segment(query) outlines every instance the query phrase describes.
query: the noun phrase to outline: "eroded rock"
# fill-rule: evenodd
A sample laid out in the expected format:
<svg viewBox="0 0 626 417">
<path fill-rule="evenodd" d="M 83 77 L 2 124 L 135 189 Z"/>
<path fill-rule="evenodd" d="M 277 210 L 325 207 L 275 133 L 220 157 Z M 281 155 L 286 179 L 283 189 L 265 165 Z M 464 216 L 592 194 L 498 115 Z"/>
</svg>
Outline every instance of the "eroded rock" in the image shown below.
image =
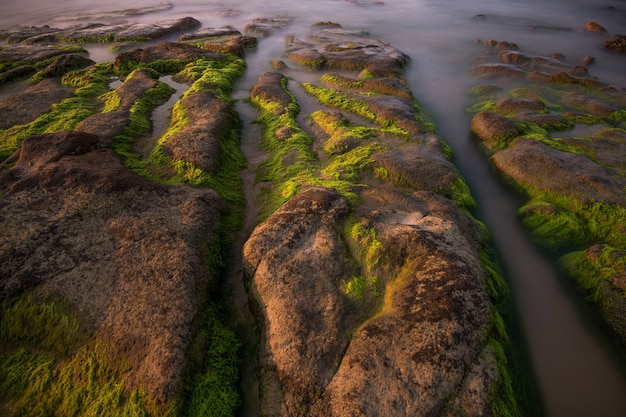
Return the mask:
<svg viewBox="0 0 626 417">
<path fill-rule="evenodd" d="M 111 354 L 121 356 L 130 366 L 127 377 L 128 388 L 142 388 L 158 399 L 169 402 L 182 385 L 181 377 L 186 361 L 187 348 L 194 331 L 194 321 L 208 278 L 205 272 L 205 254 L 201 248 L 214 237 L 222 202 L 213 190 L 167 186 L 151 183 L 133 174 L 123 165 L 120 157 L 111 150 L 99 149 L 99 137 L 81 132 L 61 132 L 25 139 L 16 165 L 0 174 L 0 217 L 3 223 L 3 232 L 0 238 L 0 285 L 4 295 L 12 295 L 36 287 L 37 293 L 68 300 L 95 336 Z"/>
<path fill-rule="evenodd" d="M 6 129 L 15 125 L 25 124 L 50 111 L 53 104 L 61 102 L 62 100 L 73 96 L 74 89 L 63 85 L 57 80 L 49 79 L 29 87 L 22 93 L 13 95 L 0 100 L 0 129 Z"/>
<path fill-rule="evenodd" d="M 163 145 L 164 152 L 169 155 L 175 160 L 180 160 L 190 162 L 210 173 L 215 173 L 219 165 L 222 153 L 221 144 L 221 139 L 228 136 L 237 122 L 238 117 L 229 104 L 216 97 L 214 93 L 200 91 L 186 97 L 181 103 L 189 120 L 187 124 L 168 139 Z"/>
</svg>

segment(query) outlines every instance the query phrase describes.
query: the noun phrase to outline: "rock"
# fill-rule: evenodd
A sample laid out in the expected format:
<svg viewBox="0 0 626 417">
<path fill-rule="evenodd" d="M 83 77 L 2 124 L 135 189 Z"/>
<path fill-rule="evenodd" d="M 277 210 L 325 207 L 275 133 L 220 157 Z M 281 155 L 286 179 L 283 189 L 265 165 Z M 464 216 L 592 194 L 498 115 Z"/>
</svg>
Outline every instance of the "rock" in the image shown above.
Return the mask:
<svg viewBox="0 0 626 417">
<path fill-rule="evenodd" d="M 590 21 L 584 26 L 584 30 L 587 32 L 606 33 L 606 29 L 596 22 Z"/>
<path fill-rule="evenodd" d="M 116 33 L 114 41 L 118 42 L 127 41 L 152 39 L 157 39 L 174 33 L 183 31 L 198 27 L 202 24 L 199 21 L 191 17 L 183 17 L 185 18 L 158 21 L 153 24 L 134 24 L 126 29 Z"/>
<path fill-rule="evenodd" d="M 272 60 L 271 64 L 274 69 L 278 70 L 287 68 L 287 65 L 283 60 L 275 59 L 276 60 Z"/>
<path fill-rule="evenodd" d="M 283 17 L 278 17 L 274 18 L 258 18 L 254 19 L 252 23 L 247 24 L 244 28 L 244 32 L 250 34 L 264 38 L 268 37 L 285 28 L 291 23 L 291 19 Z"/>
<path fill-rule="evenodd" d="M 585 77 L 578 77 L 570 75 L 562 71 L 555 74 L 549 74 L 538 71 L 532 71 L 527 77 L 529 81 L 538 83 L 559 84 L 577 84 L 594 88 L 604 88 L 608 86 L 606 84 L 593 78 Z"/>
<path fill-rule="evenodd" d="M 546 114 L 530 112 L 522 112 L 515 115 L 516 120 L 530 122 L 535 124 L 545 129 L 552 130 L 561 130 L 568 129 L 573 127 L 573 123 L 561 116 L 556 114 Z"/>
<path fill-rule="evenodd" d="M 22 65 L 7 71 L 0 73 L 0 85 L 1 85 L 26 77 L 30 76 L 37 72 L 37 70 L 34 66 L 28 65 Z"/>
<path fill-rule="evenodd" d="M 496 113 L 490 112 L 480 112 L 473 117 L 470 126 L 471 133 L 481 140 L 483 144 L 488 150 L 493 151 L 505 146 L 508 142 L 522 134 L 522 130 L 517 125 L 506 118 Z"/>
<path fill-rule="evenodd" d="M 483 292 L 481 273 L 469 248 L 476 248 L 471 236 L 477 231 L 471 220 L 459 212 L 450 201 L 429 193 L 416 193 L 404 196 L 372 188 L 365 197 L 365 204 L 356 213 L 363 223 L 375 229 L 381 244 L 381 260 L 392 277 L 384 295 L 384 305 L 380 314 L 376 314 L 360 326 L 353 336 L 338 369 L 321 400 L 313 404 L 311 415 L 345 416 L 356 410 L 365 415 L 394 416 L 425 415 L 444 415 L 457 406 L 472 415 L 483 415 L 488 403 L 485 389 L 495 375 L 492 355 L 483 348 L 483 341 L 473 330 L 489 324 L 489 304 Z M 472 392 L 459 388 L 465 384 L 466 379 L 474 382 L 477 389 Z M 457 399 L 450 403 L 450 392 L 458 392 Z"/>
<path fill-rule="evenodd" d="M 618 109 L 603 101 L 590 98 L 584 95 L 572 92 L 563 96 L 563 101 L 565 105 L 578 109 L 583 110 L 588 113 L 601 118 L 607 118 L 617 111 Z"/>
<path fill-rule="evenodd" d="M 221 139 L 228 136 L 232 128 L 236 125 L 238 117 L 230 105 L 217 97 L 212 92 L 198 91 L 184 98 L 181 104 L 189 121 L 183 128 L 167 139 L 163 146 L 164 152 L 175 160 L 190 162 L 210 173 L 216 173 L 219 166 L 222 153 L 221 144 Z"/>
<path fill-rule="evenodd" d="M 22 65 L 27 64 L 32 64 L 58 56 L 67 54 L 68 50 L 56 48 L 54 46 L 46 45 L 21 45 L 9 45 L 3 46 L 0 50 L 0 64 L 10 64 L 21 63 Z M 76 51 L 82 51 L 87 52 L 81 48 L 77 48 Z"/>
<path fill-rule="evenodd" d="M 612 172 L 582 155 L 558 151 L 540 142 L 527 139 L 519 139 L 510 147 L 495 154 L 491 159 L 494 167 L 506 177 L 520 185 L 551 194 L 574 198 L 582 204 L 601 202 L 612 204 L 623 204 L 625 196 L 622 185 L 616 180 Z"/>
<path fill-rule="evenodd" d="M 227 60 L 228 56 L 223 54 L 211 52 L 188 44 L 172 42 L 165 42 L 144 48 L 138 48 L 128 52 L 123 52 L 116 57 L 114 64 L 115 68 L 120 68 L 129 62 L 150 63 L 159 60 L 167 60 L 171 59 L 186 60 L 201 58 L 215 59 L 221 61 Z"/>
<path fill-rule="evenodd" d="M 0 99 L 0 129 L 6 129 L 13 126 L 27 123 L 48 112 L 51 111 L 53 105 L 73 96 L 74 89 L 64 86 L 57 80 L 49 79 L 28 87 L 23 93 L 16 94 Z"/>
<path fill-rule="evenodd" d="M 377 153 L 372 158 L 375 162 L 375 166 L 383 168 L 386 172 L 385 178 L 397 185 L 410 187 L 414 189 L 439 192 L 450 197 L 452 192 L 451 187 L 459 174 L 452 163 L 443 157 L 438 139 L 434 136 L 430 139 L 429 144 L 411 145 Z"/>
<path fill-rule="evenodd" d="M 626 35 L 613 35 L 610 39 L 606 41 L 602 44 L 602 48 L 609 49 L 618 52 L 626 52 Z"/>
<path fill-rule="evenodd" d="M 595 57 L 589 56 L 586 57 L 582 59 L 584 60 L 581 61 L 583 65 L 590 65 L 594 63 L 595 61 Z"/>
<path fill-rule="evenodd" d="M 490 63 L 486 63 L 475 66 L 470 69 L 473 73 L 483 78 L 496 77 L 518 78 L 523 78 L 527 75 L 524 71 L 513 65 L 507 64 Z"/>
<path fill-rule="evenodd" d="M 496 102 L 496 111 L 500 113 L 507 113 L 514 114 L 518 113 L 531 111 L 532 112 L 543 112 L 547 111 L 547 107 L 542 101 L 537 99 L 515 98 L 505 98 Z"/>
<path fill-rule="evenodd" d="M 622 344 L 626 344 L 626 298 L 623 294 L 626 290 L 626 265 L 624 261 L 626 254 L 625 250 L 602 244 L 596 244 L 583 251 L 570 253 L 560 258 L 559 263 L 562 269 L 575 280 L 581 290 L 594 300 L 594 307 L 608 324 L 617 338 L 619 338 Z M 621 233 L 626 233 L 623 229 Z M 592 278 L 595 283 L 591 283 Z"/>
<path fill-rule="evenodd" d="M 298 414 L 301 398 L 312 398 L 329 383 L 349 341 L 348 333 L 356 324 L 349 300 L 341 291 L 342 281 L 348 281 L 357 272 L 351 263 L 345 262 L 346 250 L 337 231 L 336 224 L 349 213 L 348 200 L 329 189 L 314 187 L 307 189 L 292 199 L 256 228 L 244 246 L 244 272 L 253 279 L 251 293 L 257 305 L 262 327 L 260 355 L 264 384 L 264 401 L 262 412 L 267 415 L 284 415 Z"/>
<path fill-rule="evenodd" d="M 262 412 L 267 415 L 289 415 L 307 410 L 313 416 L 341 416 L 358 409 L 365 415 L 395 416 L 426 415 L 452 407 L 476 410 L 478 416 L 488 407 L 488 386 L 498 379 L 492 354 L 485 348 L 480 329 L 490 326 L 490 310 L 474 241 L 481 234 L 477 225 L 448 200 L 426 192 L 407 195 L 373 188 L 366 193 L 364 205 L 355 213 L 365 227 L 374 228 L 381 243 L 381 269 L 388 272 L 379 279 L 389 279 L 382 311 L 364 302 L 355 302 L 342 290 L 342 281 L 350 281 L 355 272 L 335 227 L 348 214 L 347 200 L 330 190 L 312 186 L 294 197 L 254 231 L 244 248 L 244 271 L 254 279 L 251 289 L 262 322 L 261 359 L 264 398 Z M 476 390 L 460 389 L 472 379 Z M 452 392 L 459 394 L 454 404 L 448 403 Z M 351 338 L 346 338 L 346 329 L 357 329 Z"/>
<path fill-rule="evenodd" d="M 266 72 L 259 77 L 251 92 L 251 98 L 257 98 L 268 101 L 279 103 L 276 116 L 279 116 L 287 111 L 287 107 L 292 103 L 292 97 L 283 89 L 283 85 L 288 80 L 285 76 L 277 72 Z"/>
<path fill-rule="evenodd" d="M 171 401 L 181 387 L 187 352 L 194 330 L 194 320 L 208 282 L 216 277 L 207 276 L 203 248 L 215 236 L 221 202 L 214 191 L 183 186 L 167 186 L 151 183 L 131 173 L 112 150 L 99 149 L 99 137 L 79 132 L 60 132 L 24 140 L 16 166 L 0 172 L 0 215 L 4 230 L 0 237 L 0 289 L 6 297 L 32 289 L 42 297 L 61 297 L 69 303 L 102 347 L 113 356 L 123 356 L 129 373 L 120 375 L 127 380 L 127 389 L 141 388 L 158 401 Z"/>
<path fill-rule="evenodd" d="M 294 39 L 290 43 L 291 47 L 286 56 L 293 61 L 303 66 L 313 68 L 323 68 L 353 70 L 368 70 L 375 71 L 379 69 L 396 71 L 401 70 L 408 61 L 408 57 L 396 49 L 376 39 L 361 39 L 365 34 L 359 32 L 357 37 L 351 32 L 351 36 L 346 36 L 344 31 L 340 29 L 326 29 L 309 34 L 308 38 L 318 43 L 318 45 L 312 45 L 301 41 L 297 43 Z M 323 32 L 322 38 L 317 36 Z"/>
<path fill-rule="evenodd" d="M 69 54 L 61 55 L 37 74 L 37 77 L 42 78 L 63 75 L 68 72 L 71 71 L 88 67 L 95 64 L 95 62 L 88 58 L 80 54 L 72 53 L 74 54 Z"/>
<path fill-rule="evenodd" d="M 219 28 L 205 27 L 198 30 L 192 33 L 187 33 L 183 35 L 179 38 L 179 42 L 182 42 L 199 39 L 214 38 L 227 37 L 238 36 L 242 36 L 241 32 L 232 26 L 224 26 Z"/>
<path fill-rule="evenodd" d="M 130 111 L 132 107 L 137 101 L 143 97 L 148 90 L 157 86 L 160 81 L 153 79 L 153 73 L 145 69 L 141 69 L 134 72 L 132 77 L 127 77 L 123 84 L 114 91 L 120 101 L 119 106 L 113 111 L 101 113 L 97 113 L 87 118 L 78 124 L 76 131 L 86 132 L 99 136 L 101 141 L 104 145 L 109 146 L 115 137 L 124 133 L 125 128 L 130 122 Z"/>
</svg>

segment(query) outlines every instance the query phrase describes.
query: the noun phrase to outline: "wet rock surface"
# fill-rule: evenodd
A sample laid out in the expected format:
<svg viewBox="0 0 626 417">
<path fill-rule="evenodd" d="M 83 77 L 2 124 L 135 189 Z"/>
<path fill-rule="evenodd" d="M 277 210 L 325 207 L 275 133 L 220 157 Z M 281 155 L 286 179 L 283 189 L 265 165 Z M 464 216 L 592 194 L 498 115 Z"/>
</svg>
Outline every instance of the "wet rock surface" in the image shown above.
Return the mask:
<svg viewBox="0 0 626 417">
<path fill-rule="evenodd" d="M 28 88 L 22 93 L 7 97 L 0 100 L 0 112 L 3 116 L 0 119 L 0 129 L 6 129 L 16 125 L 25 124 L 50 111 L 52 105 L 57 103 L 64 99 L 73 96 L 73 89 L 63 85 L 57 80 L 46 80 Z"/>
<path fill-rule="evenodd" d="M 406 56 L 386 44 L 377 59 L 364 59 L 383 44 L 354 33 L 348 35 L 327 23 L 315 26 L 305 41 L 288 38 L 287 66 L 304 64 L 304 59 L 315 58 L 315 66 L 322 69 L 320 83 L 302 83 L 304 90 L 319 100 L 320 108 L 307 115 L 310 138 L 318 165 L 307 165 L 304 169 L 319 180 L 302 183 L 300 189 L 256 228 L 244 247 L 244 271 L 251 280 L 251 295 L 261 327 L 261 413 L 273 416 L 306 413 L 310 415 L 443 415 L 460 412 L 475 415 L 490 414 L 489 394 L 504 382 L 496 366 L 498 359 L 492 349 L 500 343 L 493 330 L 495 311 L 487 291 L 488 277 L 480 260 L 486 237 L 474 219 L 459 207 L 471 203 L 461 198 L 458 187 L 463 183 L 442 145 L 406 87 L 402 70 Z M 293 88 L 278 71 L 261 75 L 251 94 L 266 124 L 265 141 L 270 153 L 284 154 L 281 171 L 290 172 L 304 153 L 290 144 L 307 135 L 301 126 L 287 121 L 294 98 L 288 93 Z M 332 189 L 329 185 L 355 193 L 359 198 L 348 200 Z M 271 179 L 271 188 L 282 188 L 282 182 L 295 179 L 280 177 Z M 282 116 L 289 132 L 270 121 Z M 350 75 L 329 72 L 338 67 L 351 70 Z M 358 161 L 355 168 L 349 167 L 351 157 Z"/>
<path fill-rule="evenodd" d="M 104 346 L 113 362 L 122 358 L 120 380 L 129 398 L 137 392 L 164 407 L 184 397 L 184 407 L 219 390 L 203 384 L 204 371 L 225 358 L 237 362 L 237 342 L 216 353 L 217 340 L 228 340 L 233 333 L 213 324 L 203 328 L 206 312 L 227 302 L 220 279 L 231 267 L 224 246 L 241 211 L 238 183 L 229 183 L 227 169 L 237 169 L 231 142 L 239 133 L 239 117 L 228 96 L 235 76 L 221 80 L 216 74 L 241 73 L 246 50 L 271 37 L 286 35 L 284 55 L 274 57 L 274 70 L 260 76 L 249 95 L 258 110 L 266 158 L 257 171 L 261 219 L 243 247 L 243 269 L 259 331 L 259 391 L 262 415 L 354 416 L 519 415 L 506 365 L 506 337 L 497 305 L 506 299 L 506 289 L 490 263 L 487 232 L 469 213 L 475 204 L 432 122 L 417 103 L 403 75 L 410 57 L 364 30 L 346 29 L 332 21 L 316 23 L 301 39 L 287 33 L 292 17 L 259 17 L 240 30 L 232 26 L 198 29 L 199 21 L 190 17 L 147 24 L 107 23 L 14 28 L 0 32 L 0 85 L 35 74 L 32 86 L 0 101 L 0 133 L 9 138 L 1 150 L 10 157 L 0 164 L 0 299 L 10 301 L 31 293 L 38 299 L 61 298 L 77 313 L 94 345 Z M 519 212 L 534 237 L 560 256 L 561 265 L 586 292 L 598 295 L 597 310 L 624 340 L 624 241 L 626 172 L 625 91 L 595 78 L 588 69 L 561 56 L 536 56 L 511 42 L 491 40 L 472 71 L 482 84 L 473 93 L 481 101 L 469 128 L 501 175 L 532 198 Z M 82 48 L 59 43 L 147 41 L 182 33 L 177 42 L 152 43 L 119 53 L 113 63 L 95 64 Z M 190 87 L 173 108 L 166 132 L 150 132 L 150 113 L 171 94 L 158 79 L 167 74 Z M 67 111 L 68 125 L 52 109 L 64 100 L 85 98 L 79 112 Z M 140 139 L 154 148 L 140 155 L 134 151 Z M 239 406 L 236 388 L 231 387 L 231 405 L 232 413 Z M 604 45 L 621 51 L 619 36 Z M 219 374 L 239 375 L 236 366 Z M 591 277 L 607 271 L 598 284 Z M 566 30 L 554 27 L 534 27 L 540 30 Z"/>
</svg>

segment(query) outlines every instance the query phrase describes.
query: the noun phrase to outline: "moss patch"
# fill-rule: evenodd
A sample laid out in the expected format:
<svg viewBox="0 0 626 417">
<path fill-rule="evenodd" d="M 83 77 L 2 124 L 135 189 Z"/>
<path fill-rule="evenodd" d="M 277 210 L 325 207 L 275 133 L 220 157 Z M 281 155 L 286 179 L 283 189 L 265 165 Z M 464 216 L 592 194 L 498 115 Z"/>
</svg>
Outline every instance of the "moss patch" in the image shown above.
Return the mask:
<svg viewBox="0 0 626 417">
<path fill-rule="evenodd" d="M 36 302 L 28 294 L 19 298 L 4 301 L 0 307 L 0 343 L 3 347 L 0 353 L 0 398 L 4 415 L 11 416 L 121 416 L 173 415 L 170 409 L 164 408 L 140 390 L 126 391 L 125 380 L 128 369 L 121 359 L 110 357 L 105 346 L 97 343 L 76 317 L 59 301 Z"/>
<path fill-rule="evenodd" d="M 110 80 L 109 76 L 112 72 L 112 65 L 107 63 L 97 65 L 87 69 L 71 72 L 65 75 L 62 80 L 65 85 L 77 88 L 74 97 L 66 99 L 54 106 L 50 112 L 41 116 L 32 122 L 22 125 L 16 125 L 4 130 L 0 130 L 0 161 L 5 159 L 18 149 L 22 141 L 28 137 L 65 130 L 73 130 L 81 121 L 101 110 L 102 102 L 97 98 L 107 91 Z"/>
</svg>

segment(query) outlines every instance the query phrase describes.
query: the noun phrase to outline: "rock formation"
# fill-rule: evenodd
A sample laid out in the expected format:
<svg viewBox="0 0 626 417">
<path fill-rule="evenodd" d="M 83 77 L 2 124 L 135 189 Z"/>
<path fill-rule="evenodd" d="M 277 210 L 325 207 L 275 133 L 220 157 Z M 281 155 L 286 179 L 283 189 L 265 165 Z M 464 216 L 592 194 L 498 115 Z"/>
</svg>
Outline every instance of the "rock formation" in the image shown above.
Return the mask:
<svg viewBox="0 0 626 417">
<path fill-rule="evenodd" d="M 560 266 L 576 283 L 622 343 L 626 342 L 624 303 L 626 287 L 622 281 L 623 268 L 615 256 L 626 248 L 625 232 L 626 218 L 626 137 L 623 132 L 626 125 L 626 90 L 605 83 L 589 75 L 587 69 L 551 58 L 526 55 L 519 51 L 491 51 L 490 61 L 471 68 L 475 73 L 492 81 L 492 88 L 480 87 L 478 96 L 482 101 L 472 108 L 476 113 L 471 122 L 471 131 L 489 156 L 493 167 L 512 185 L 523 192 L 529 201 L 519 211 L 521 219 L 537 242 L 560 257 Z M 526 83 L 513 90 L 497 87 L 512 76 L 517 80 L 526 79 Z M 491 67 L 509 65 L 511 72 L 493 72 Z M 614 266 L 606 270 L 607 262 Z"/>
</svg>

